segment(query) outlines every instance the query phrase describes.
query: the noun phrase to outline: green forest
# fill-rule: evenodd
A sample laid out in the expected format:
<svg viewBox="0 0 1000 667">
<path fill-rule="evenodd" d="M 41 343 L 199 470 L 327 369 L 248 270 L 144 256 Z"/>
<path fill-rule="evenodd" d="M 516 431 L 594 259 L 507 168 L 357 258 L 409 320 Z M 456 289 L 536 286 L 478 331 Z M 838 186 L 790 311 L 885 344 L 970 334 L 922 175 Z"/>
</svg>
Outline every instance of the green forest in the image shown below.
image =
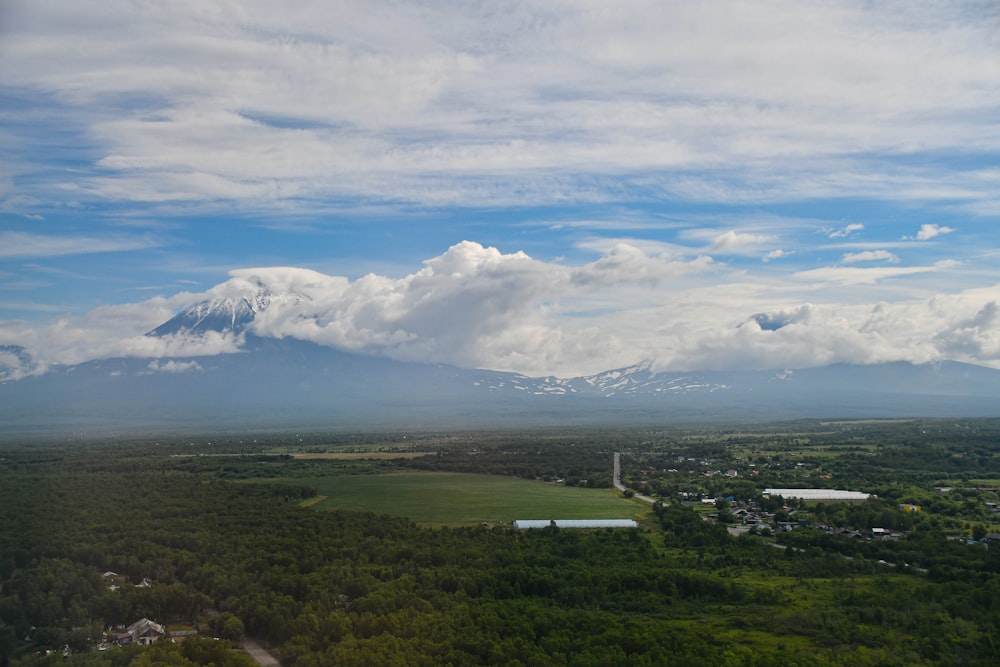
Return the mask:
<svg viewBox="0 0 1000 667">
<path fill-rule="evenodd" d="M 251 637 L 288 667 L 338 665 L 1000 665 L 1000 542 L 992 545 L 1000 480 L 1000 421 L 791 424 L 743 429 L 462 434 L 288 434 L 118 438 L 81 442 L 7 442 L 0 446 L 0 663 L 7 665 L 254 665 L 240 644 Z M 634 503 L 641 528 L 624 530 L 513 529 L 506 522 L 417 524 L 402 506 L 386 514 L 340 509 L 317 496 L 317 485 L 335 489 L 338 480 L 425 471 L 515 476 L 559 489 L 609 494 L 613 452 L 621 452 L 626 490 L 656 495 L 655 504 Z M 770 486 L 863 489 L 875 495 L 863 503 L 801 503 L 762 495 Z M 150 646 L 116 645 L 108 638 L 143 617 L 164 625 L 169 635 Z M 410 459 L 302 459 L 295 452 L 426 452 Z M 785 520 L 734 531 L 744 507 Z M 863 532 L 880 527 L 897 531 L 893 540 L 878 540 Z"/>
</svg>

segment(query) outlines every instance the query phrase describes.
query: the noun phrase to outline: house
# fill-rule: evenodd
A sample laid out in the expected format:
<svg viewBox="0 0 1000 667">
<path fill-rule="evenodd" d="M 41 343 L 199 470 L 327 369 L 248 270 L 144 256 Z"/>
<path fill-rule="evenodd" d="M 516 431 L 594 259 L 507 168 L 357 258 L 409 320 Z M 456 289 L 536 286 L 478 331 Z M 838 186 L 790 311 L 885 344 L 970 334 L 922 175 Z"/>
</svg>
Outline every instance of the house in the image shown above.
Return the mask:
<svg viewBox="0 0 1000 667">
<path fill-rule="evenodd" d="M 121 632 L 111 635 L 109 638 L 109 642 L 113 645 L 119 646 L 123 646 L 132 643 L 132 636 L 127 632 Z"/>
<path fill-rule="evenodd" d="M 127 629 L 127 633 L 133 641 L 142 645 L 151 645 L 166 635 L 165 627 L 146 618 L 142 618 L 131 625 Z"/>
</svg>

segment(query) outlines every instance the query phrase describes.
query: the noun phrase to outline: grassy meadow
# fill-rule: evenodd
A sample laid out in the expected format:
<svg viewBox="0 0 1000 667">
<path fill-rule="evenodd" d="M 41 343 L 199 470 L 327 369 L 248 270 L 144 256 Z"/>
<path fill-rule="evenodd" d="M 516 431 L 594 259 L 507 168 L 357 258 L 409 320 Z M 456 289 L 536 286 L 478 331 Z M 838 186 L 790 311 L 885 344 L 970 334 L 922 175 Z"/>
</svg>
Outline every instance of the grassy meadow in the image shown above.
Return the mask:
<svg viewBox="0 0 1000 667">
<path fill-rule="evenodd" d="M 620 493 L 612 489 L 591 489 L 548 484 L 543 482 L 496 476 L 433 472 L 397 472 L 388 474 L 335 476 L 297 479 L 296 482 L 313 487 L 323 499 L 312 506 L 318 510 L 356 510 L 406 517 L 420 524 L 459 524 L 511 522 L 515 519 L 531 519 L 638 518 L 649 514 L 649 505 L 622 498 Z"/>
</svg>

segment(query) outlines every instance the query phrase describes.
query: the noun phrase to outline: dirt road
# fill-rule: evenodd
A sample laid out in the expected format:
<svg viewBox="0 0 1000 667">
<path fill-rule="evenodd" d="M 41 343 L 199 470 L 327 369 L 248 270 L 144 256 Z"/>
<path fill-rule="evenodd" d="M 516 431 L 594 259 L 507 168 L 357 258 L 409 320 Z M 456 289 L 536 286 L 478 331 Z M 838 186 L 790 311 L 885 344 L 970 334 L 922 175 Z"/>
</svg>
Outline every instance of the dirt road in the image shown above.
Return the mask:
<svg viewBox="0 0 1000 667">
<path fill-rule="evenodd" d="M 255 641 L 245 637 L 242 643 L 243 648 L 261 667 L 281 667 L 277 659 Z"/>
</svg>

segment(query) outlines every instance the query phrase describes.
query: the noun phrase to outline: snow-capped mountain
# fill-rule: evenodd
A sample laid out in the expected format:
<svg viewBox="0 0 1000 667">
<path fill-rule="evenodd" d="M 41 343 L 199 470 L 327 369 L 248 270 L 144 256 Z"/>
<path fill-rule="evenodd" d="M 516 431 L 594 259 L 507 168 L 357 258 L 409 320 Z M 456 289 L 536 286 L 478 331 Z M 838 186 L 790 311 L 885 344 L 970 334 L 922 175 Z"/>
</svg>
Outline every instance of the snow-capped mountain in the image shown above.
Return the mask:
<svg viewBox="0 0 1000 667">
<path fill-rule="evenodd" d="M 501 383 L 486 386 L 492 392 L 510 390 L 548 396 L 615 397 L 640 399 L 708 393 L 727 390 L 732 388 L 718 377 L 711 377 L 703 373 L 657 373 L 652 370 L 652 362 L 644 361 L 631 366 L 606 371 L 593 375 L 570 378 L 559 378 L 552 376 L 535 378 L 513 374 L 503 377 Z"/>
<path fill-rule="evenodd" d="M 278 294 L 266 287 L 260 286 L 255 289 L 245 291 L 241 294 L 229 295 L 199 302 L 185 309 L 174 317 L 147 333 L 150 336 L 164 336 L 181 333 L 194 334 L 203 334 L 211 332 L 240 334 L 245 330 L 272 304 L 293 304 L 307 300 L 305 296 L 295 293 Z"/>
<path fill-rule="evenodd" d="M 257 314 L 265 309 L 270 303 L 272 294 L 266 290 L 262 290 L 252 295 L 233 297 L 202 301 L 189 307 L 174 317 L 152 330 L 146 335 L 163 336 L 185 332 L 189 333 L 202 334 L 210 331 L 240 333 L 253 322 Z"/>
<path fill-rule="evenodd" d="M 651 361 L 644 362 L 625 368 L 608 371 L 582 378 L 589 386 L 608 396 L 620 395 L 631 396 L 648 394 L 679 395 L 695 393 L 711 393 L 730 389 L 729 385 L 697 373 L 654 373 Z"/>
<path fill-rule="evenodd" d="M 208 291 L 212 297 L 196 303 L 186 308 L 169 320 L 149 331 L 146 335 L 159 337 L 181 334 L 202 335 L 210 332 L 239 334 L 245 331 L 269 308 L 294 308 L 312 301 L 309 296 L 288 283 L 297 280 L 308 286 L 309 280 L 321 274 L 302 269 L 288 269 L 276 275 L 259 275 L 251 269 Z"/>
<path fill-rule="evenodd" d="M 840 365 L 798 370 L 668 372 L 655 370 L 650 362 L 576 378 L 532 377 L 510 372 L 465 369 L 442 364 L 405 363 L 381 357 L 361 355 L 291 338 L 278 339 L 258 335 L 252 324 L 273 307 L 296 307 L 297 293 L 277 293 L 257 285 L 238 293 L 228 293 L 192 306 L 147 334 L 166 337 L 181 333 L 231 332 L 241 334 L 242 352 L 185 358 L 116 358 L 52 368 L 44 374 L 4 373 L 4 366 L 26 368 L 32 363 L 25 350 L 0 348 L 0 435 L 35 431 L 225 429 L 309 427 L 322 428 L 477 428 L 497 426 L 645 424 L 705 421 L 762 421 L 809 417 L 823 418 L 1000 416 L 1000 371 L 952 362 L 930 365 L 899 363 L 864 366 Z"/>
</svg>

